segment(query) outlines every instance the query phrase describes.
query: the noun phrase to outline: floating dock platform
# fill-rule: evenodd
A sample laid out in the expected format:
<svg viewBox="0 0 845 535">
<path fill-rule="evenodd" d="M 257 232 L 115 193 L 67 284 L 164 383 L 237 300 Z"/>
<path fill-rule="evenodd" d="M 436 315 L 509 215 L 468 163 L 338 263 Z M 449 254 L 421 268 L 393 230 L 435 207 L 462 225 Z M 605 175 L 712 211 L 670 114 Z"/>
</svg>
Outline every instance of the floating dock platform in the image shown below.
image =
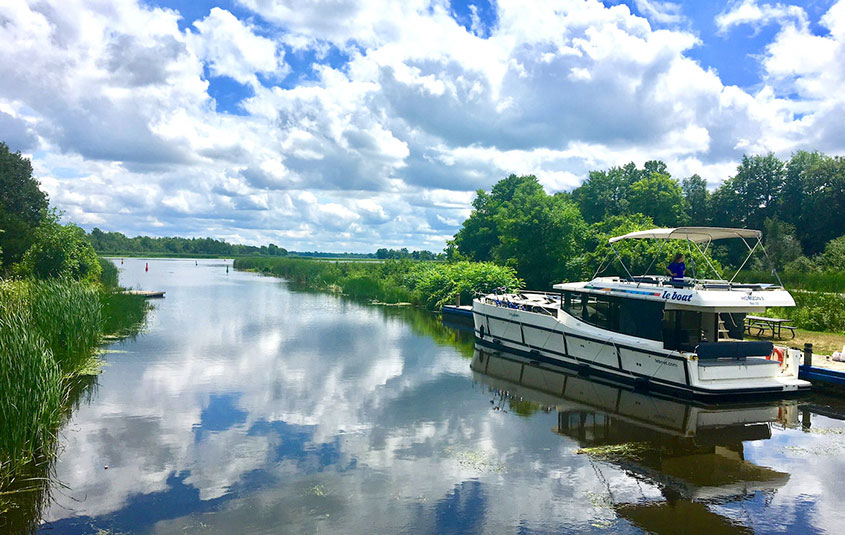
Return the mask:
<svg viewBox="0 0 845 535">
<path fill-rule="evenodd" d="M 441 310 L 442 321 L 444 322 L 463 329 L 470 328 L 474 329 L 474 325 L 472 307 L 468 305 L 461 306 L 451 305 L 444 305 Z"/>
<path fill-rule="evenodd" d="M 133 290 L 126 290 L 122 293 L 130 295 L 137 295 L 142 296 L 146 298 L 164 298 L 166 291 L 155 291 Z"/>
<path fill-rule="evenodd" d="M 812 365 L 808 365 L 802 364 L 799 368 L 799 378 L 807 380 L 816 383 L 825 383 L 845 387 L 845 362 L 840 362 L 834 361 L 828 356 L 814 354 L 812 358 Z"/>
</svg>

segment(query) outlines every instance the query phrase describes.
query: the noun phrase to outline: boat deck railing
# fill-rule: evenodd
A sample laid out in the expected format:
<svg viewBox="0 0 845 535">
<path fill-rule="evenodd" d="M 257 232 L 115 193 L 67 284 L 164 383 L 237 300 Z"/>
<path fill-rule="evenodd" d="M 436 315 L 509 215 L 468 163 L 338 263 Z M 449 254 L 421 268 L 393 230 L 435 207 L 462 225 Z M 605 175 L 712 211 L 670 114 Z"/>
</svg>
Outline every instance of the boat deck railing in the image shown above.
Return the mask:
<svg viewBox="0 0 845 535">
<path fill-rule="evenodd" d="M 514 293 L 497 293 L 481 296 L 481 300 L 486 303 L 500 307 L 541 313 L 553 316 L 556 316 L 556 311 L 560 306 L 560 295 L 556 293 L 540 291 L 529 291 L 525 290 Z"/>
<path fill-rule="evenodd" d="M 782 289 L 779 285 L 767 283 L 744 283 L 730 282 L 726 280 L 708 279 L 696 279 L 692 278 L 676 279 L 666 276 L 656 275 L 654 276 L 636 276 L 628 278 L 617 277 L 612 279 L 611 282 L 636 285 L 637 287 L 646 286 L 678 288 L 689 288 L 701 290 L 721 290 L 725 291 L 738 290 L 758 290 L 756 291 Z"/>
</svg>

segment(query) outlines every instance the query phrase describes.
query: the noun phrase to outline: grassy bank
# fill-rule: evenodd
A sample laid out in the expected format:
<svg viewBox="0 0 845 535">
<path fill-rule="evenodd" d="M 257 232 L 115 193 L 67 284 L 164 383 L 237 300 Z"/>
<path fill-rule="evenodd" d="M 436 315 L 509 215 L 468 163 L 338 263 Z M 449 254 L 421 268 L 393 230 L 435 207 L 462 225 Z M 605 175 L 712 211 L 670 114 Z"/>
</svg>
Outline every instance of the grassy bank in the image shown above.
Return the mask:
<svg viewBox="0 0 845 535">
<path fill-rule="evenodd" d="M 811 342 L 818 339 L 820 335 L 827 333 L 831 336 L 824 337 L 826 347 L 839 340 L 837 349 L 841 349 L 842 340 L 845 333 L 845 272 L 827 271 L 810 273 L 790 272 L 779 273 L 780 280 L 796 301 L 796 306 L 784 308 L 779 307 L 768 309 L 766 316 L 792 319 L 796 327 L 807 332 L 807 341 Z M 737 278 L 738 282 L 767 282 L 778 285 L 778 281 L 771 272 L 749 270 L 740 272 Z"/>
<path fill-rule="evenodd" d="M 4 512 L 5 497 L 14 492 L 42 492 L 46 482 L 25 475 L 41 471 L 40 467 L 50 462 L 55 448 L 57 432 L 79 392 L 80 378 L 98 371 L 97 349 L 107 335 L 128 335 L 137 331 L 145 316 L 148 306 L 142 297 L 116 293 L 116 268 L 112 265 L 101 284 L 91 284 L 62 279 L 45 280 L 0 280 L 0 416 L 0 513 Z"/>
<path fill-rule="evenodd" d="M 805 273 L 795 272 L 784 272 L 778 274 L 785 288 L 789 290 L 803 290 L 815 292 L 845 293 L 845 272 L 835 271 L 826 271 L 822 272 Z M 768 271 L 741 271 L 737 277 L 738 282 L 763 282 L 778 283 L 777 279 Z"/>
<path fill-rule="evenodd" d="M 328 262 L 317 259 L 299 258 L 268 258 L 255 257 L 234 259 L 234 268 L 244 270 L 250 270 L 281 277 L 309 288 L 338 292 L 354 298 L 365 299 L 387 303 L 409 303 L 426 307 L 431 310 L 438 310 L 445 304 L 454 303 L 459 296 L 462 303 L 469 303 L 475 292 L 489 292 L 499 287 L 511 289 L 521 288 L 523 284 L 512 269 L 490 263 L 459 262 L 455 263 L 417 262 L 406 260 L 388 260 L 378 263 L 354 262 Z"/>
<path fill-rule="evenodd" d="M 810 331 L 836 333 L 841 336 L 845 333 L 845 298 L 842 294 L 815 292 L 799 290 L 792 290 L 791 293 L 796 303 L 796 307 L 776 307 L 767 310 L 766 315 L 772 317 L 787 318 L 793 320 L 798 328 Z"/>
</svg>

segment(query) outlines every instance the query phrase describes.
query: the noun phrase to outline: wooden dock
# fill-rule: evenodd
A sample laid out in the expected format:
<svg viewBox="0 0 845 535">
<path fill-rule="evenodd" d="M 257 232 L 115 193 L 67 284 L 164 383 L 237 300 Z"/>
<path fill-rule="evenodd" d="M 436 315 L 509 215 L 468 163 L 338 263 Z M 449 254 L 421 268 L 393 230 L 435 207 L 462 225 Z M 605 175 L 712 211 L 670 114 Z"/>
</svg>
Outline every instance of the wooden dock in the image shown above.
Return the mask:
<svg viewBox="0 0 845 535">
<path fill-rule="evenodd" d="M 164 298 L 166 291 L 155 291 L 133 290 L 126 290 L 122 293 L 130 295 L 137 295 L 142 296 L 146 298 Z"/>
</svg>

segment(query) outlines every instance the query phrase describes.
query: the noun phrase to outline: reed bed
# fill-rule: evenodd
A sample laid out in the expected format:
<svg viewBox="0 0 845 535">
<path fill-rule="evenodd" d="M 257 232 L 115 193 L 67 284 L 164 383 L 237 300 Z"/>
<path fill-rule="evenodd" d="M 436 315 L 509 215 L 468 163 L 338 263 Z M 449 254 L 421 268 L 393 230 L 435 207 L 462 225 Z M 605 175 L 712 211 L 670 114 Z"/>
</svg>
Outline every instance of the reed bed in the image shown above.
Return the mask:
<svg viewBox="0 0 845 535">
<path fill-rule="evenodd" d="M 517 278 L 512 268 L 484 262 L 474 263 L 468 262 L 446 263 L 403 260 L 389 260 L 382 262 L 360 262 L 330 261 L 289 257 L 275 258 L 257 257 L 235 259 L 234 264 L 235 269 L 255 271 L 284 278 L 295 283 L 312 289 L 334 291 L 359 299 L 367 299 L 384 303 L 409 303 L 426 307 L 431 310 L 439 310 L 442 306 L 456 301 L 460 295 L 461 302 L 467 303 L 476 292 L 488 292 L 500 287 L 515 290 L 523 287 L 523 282 Z"/>
<path fill-rule="evenodd" d="M 97 290 L 91 286 L 64 280 L 48 280 L 30 283 L 29 307 L 31 324 L 45 339 L 63 373 L 67 376 L 73 376 L 88 365 L 92 354 L 102 341 L 102 321 L 100 299 Z"/>
<path fill-rule="evenodd" d="M 46 445 L 52 444 L 55 430 L 59 424 L 64 397 L 63 375 L 45 338 L 32 327 L 30 323 L 19 310 L 4 310 L 0 315 L 0 415 L 0 481 L 9 478 L 11 473 L 22 464 L 33 461 Z"/>
<path fill-rule="evenodd" d="M 119 293 L 103 284 L 82 283 L 65 279 L 41 280 L 0 280 L 0 520 L 5 520 L 10 495 L 22 493 L 42 496 L 46 487 L 44 478 L 31 475 L 43 473 L 54 457 L 57 430 L 80 394 L 92 384 L 92 378 L 83 377 L 97 368 L 95 354 L 105 335 L 132 336 L 141 328 L 149 306 L 143 297 Z"/>
<path fill-rule="evenodd" d="M 126 294 L 119 292 L 99 292 L 99 298 L 101 309 L 102 331 L 106 336 L 119 338 L 132 337 L 136 336 L 143 327 L 147 314 L 151 307 L 149 303 L 143 296 Z"/>
</svg>

